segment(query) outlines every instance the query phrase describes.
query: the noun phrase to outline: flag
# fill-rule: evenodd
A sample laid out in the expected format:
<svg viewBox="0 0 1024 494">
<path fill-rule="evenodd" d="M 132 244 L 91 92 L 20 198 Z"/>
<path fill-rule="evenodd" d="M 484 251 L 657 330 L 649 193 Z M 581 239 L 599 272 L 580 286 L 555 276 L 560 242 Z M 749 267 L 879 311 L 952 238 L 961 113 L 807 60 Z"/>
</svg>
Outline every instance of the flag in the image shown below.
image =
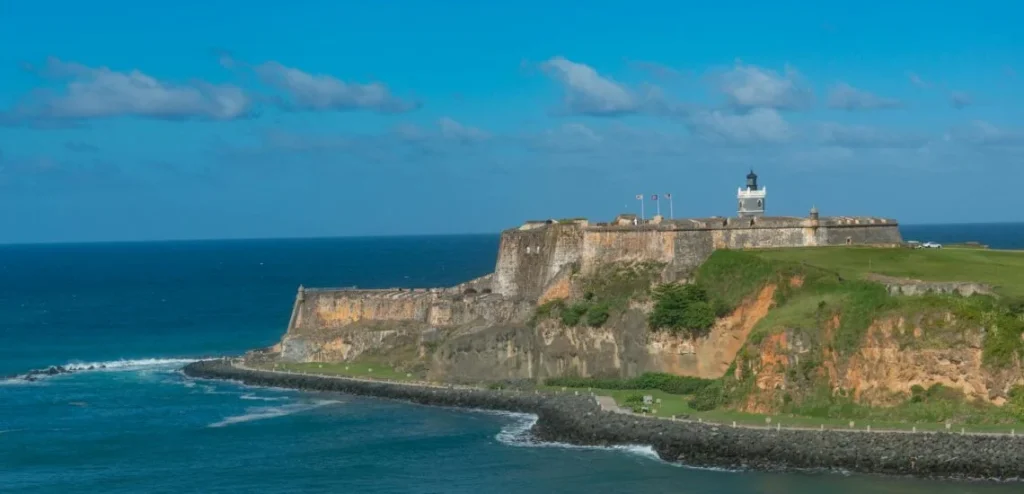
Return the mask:
<svg viewBox="0 0 1024 494">
<path fill-rule="evenodd" d="M 655 194 L 651 196 L 651 200 L 656 201 L 658 200 L 658 196 L 659 195 Z"/>
<path fill-rule="evenodd" d="M 636 198 L 637 200 L 641 200 L 643 199 L 643 195 L 642 194 L 638 194 L 637 196 L 636 194 Z"/>
<path fill-rule="evenodd" d="M 672 197 L 670 193 L 666 193 L 665 195 L 664 193 L 664 197 L 667 199 L 671 199 Z"/>
</svg>

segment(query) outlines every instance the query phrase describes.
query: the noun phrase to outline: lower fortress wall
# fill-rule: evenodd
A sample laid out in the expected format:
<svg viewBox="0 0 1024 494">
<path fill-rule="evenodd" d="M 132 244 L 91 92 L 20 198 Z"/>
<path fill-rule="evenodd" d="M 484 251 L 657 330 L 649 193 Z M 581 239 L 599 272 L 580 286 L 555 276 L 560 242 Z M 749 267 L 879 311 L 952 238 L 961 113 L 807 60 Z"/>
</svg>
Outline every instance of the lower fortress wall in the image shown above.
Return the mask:
<svg viewBox="0 0 1024 494">
<path fill-rule="evenodd" d="M 296 302 L 289 333 L 299 333 L 340 328 L 352 325 L 379 322 L 405 322 L 437 327 L 459 326 L 476 323 L 491 324 L 526 320 L 529 316 L 529 304 L 513 301 L 497 294 L 454 295 L 440 291 L 414 290 L 300 290 Z"/>
</svg>

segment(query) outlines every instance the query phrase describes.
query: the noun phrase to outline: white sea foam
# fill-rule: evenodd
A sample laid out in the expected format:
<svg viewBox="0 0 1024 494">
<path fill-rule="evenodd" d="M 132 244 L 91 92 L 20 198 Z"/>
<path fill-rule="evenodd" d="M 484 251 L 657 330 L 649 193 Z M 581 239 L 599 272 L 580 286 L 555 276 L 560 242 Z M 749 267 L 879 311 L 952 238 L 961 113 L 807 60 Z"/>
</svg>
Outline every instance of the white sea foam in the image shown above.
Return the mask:
<svg viewBox="0 0 1024 494">
<path fill-rule="evenodd" d="M 146 358 L 144 359 L 123 359 L 111 361 L 93 362 L 72 362 L 64 365 L 63 367 L 74 372 L 91 371 L 128 371 L 163 368 L 171 368 L 194 362 L 197 359 L 169 358 Z"/>
<path fill-rule="evenodd" d="M 723 472 L 738 472 L 739 470 L 711 467 L 701 467 L 663 461 L 652 446 L 635 444 L 604 446 L 592 446 L 540 441 L 533 436 L 530 431 L 539 418 L 534 414 L 494 411 L 484 411 L 490 413 L 510 417 L 513 421 L 501 429 L 496 436 L 497 440 L 506 445 L 517 447 L 542 447 L 571 449 L 617 451 L 689 469 L 704 470 Z"/>
<path fill-rule="evenodd" d="M 197 360 L 195 359 L 173 358 L 145 358 L 143 359 L 124 359 L 108 361 L 86 362 L 73 361 L 60 366 L 74 374 L 86 372 L 121 372 L 132 371 L 146 374 L 154 372 L 161 372 L 174 369 Z M 0 380 L 0 385 L 15 385 L 40 384 L 46 379 L 67 374 L 67 373 L 50 375 L 43 372 L 50 368 L 59 366 L 47 366 L 29 372 L 8 377 Z"/>
<path fill-rule="evenodd" d="M 327 405 L 339 403 L 339 401 L 333 400 L 321 400 L 310 403 L 298 403 L 272 407 L 260 407 L 248 408 L 244 415 L 228 417 L 220 421 L 208 425 L 208 427 L 217 428 L 240 423 L 273 418 L 289 415 L 296 413 L 302 412 Z"/>
<path fill-rule="evenodd" d="M 507 445 L 519 447 L 551 447 L 567 449 L 579 449 L 610 450 L 619 451 L 661 461 L 653 447 L 645 445 L 618 445 L 605 447 L 601 446 L 587 446 L 553 442 L 546 442 L 540 441 L 533 437 L 530 431 L 539 418 L 535 415 L 522 413 L 502 412 L 497 412 L 498 414 L 512 418 L 513 422 L 503 427 L 496 437 L 499 442 Z"/>
<path fill-rule="evenodd" d="M 249 393 L 245 393 L 239 397 L 244 400 L 259 401 L 281 401 L 288 400 L 288 397 L 269 397 L 257 396 L 253 394 Z"/>
</svg>

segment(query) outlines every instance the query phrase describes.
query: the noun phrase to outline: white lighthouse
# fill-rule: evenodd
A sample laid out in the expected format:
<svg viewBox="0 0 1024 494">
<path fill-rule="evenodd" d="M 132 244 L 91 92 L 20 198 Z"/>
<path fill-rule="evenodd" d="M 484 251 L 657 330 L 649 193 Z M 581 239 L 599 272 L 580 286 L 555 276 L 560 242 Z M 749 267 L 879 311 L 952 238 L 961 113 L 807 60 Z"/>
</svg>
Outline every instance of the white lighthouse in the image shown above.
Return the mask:
<svg viewBox="0 0 1024 494">
<path fill-rule="evenodd" d="M 766 188 L 758 188 L 757 179 L 757 175 L 751 170 L 747 177 L 746 188 L 738 188 L 738 217 L 759 217 L 764 215 Z"/>
</svg>

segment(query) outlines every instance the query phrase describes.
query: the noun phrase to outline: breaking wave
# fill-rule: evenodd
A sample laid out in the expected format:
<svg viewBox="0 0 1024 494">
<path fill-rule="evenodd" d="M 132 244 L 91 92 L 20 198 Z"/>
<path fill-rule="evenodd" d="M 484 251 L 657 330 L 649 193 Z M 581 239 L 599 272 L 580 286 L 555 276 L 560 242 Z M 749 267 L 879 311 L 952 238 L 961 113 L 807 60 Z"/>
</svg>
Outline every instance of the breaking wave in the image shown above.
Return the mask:
<svg viewBox="0 0 1024 494">
<path fill-rule="evenodd" d="M 577 449 L 606 450 L 623 452 L 659 461 L 663 461 L 651 446 L 641 445 L 588 446 L 552 442 L 546 442 L 536 439 L 530 432 L 538 419 L 537 415 L 523 413 L 503 412 L 494 413 L 514 419 L 511 423 L 503 427 L 496 437 L 498 441 L 506 445 L 518 447 L 550 447 L 566 449 Z"/>
<path fill-rule="evenodd" d="M 51 377 L 62 375 L 86 372 L 117 372 L 153 370 L 151 371 L 168 370 L 196 361 L 198 359 L 172 358 L 146 358 L 142 359 L 122 359 L 109 361 L 87 362 L 74 361 L 61 365 L 55 365 L 31 370 L 27 372 L 0 378 L 0 384 L 12 385 L 23 384 L 34 384 Z"/>
<path fill-rule="evenodd" d="M 79 362 L 72 362 L 63 366 L 64 368 L 74 372 L 89 371 L 128 371 L 155 368 L 178 366 L 183 365 L 197 361 L 199 359 L 167 358 L 149 358 L 145 359 L 125 359 L 101 362 L 91 362 L 87 363 Z"/>
<path fill-rule="evenodd" d="M 247 409 L 245 414 L 237 416 L 228 417 L 222 420 L 208 425 L 211 428 L 217 428 L 240 423 L 280 417 L 313 409 L 332 404 L 340 403 L 339 401 L 333 400 L 321 400 L 311 403 L 307 403 L 291 404 L 273 407 L 257 407 Z"/>
</svg>

